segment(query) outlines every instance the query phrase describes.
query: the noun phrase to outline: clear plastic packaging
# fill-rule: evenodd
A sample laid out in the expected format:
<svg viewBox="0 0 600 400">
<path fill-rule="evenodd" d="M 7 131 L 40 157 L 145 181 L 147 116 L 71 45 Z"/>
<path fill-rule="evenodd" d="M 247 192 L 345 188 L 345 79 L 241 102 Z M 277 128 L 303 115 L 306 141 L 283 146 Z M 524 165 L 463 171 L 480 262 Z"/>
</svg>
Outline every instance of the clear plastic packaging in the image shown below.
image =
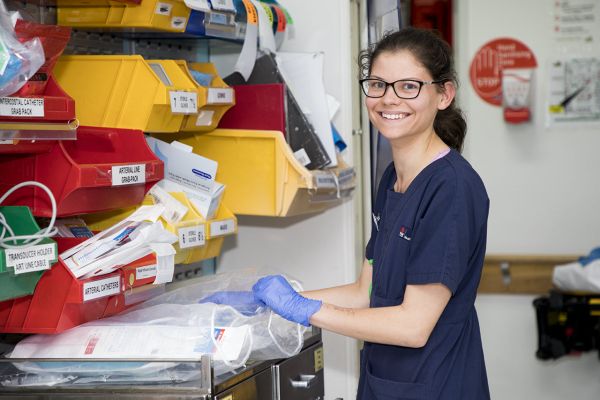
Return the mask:
<svg viewBox="0 0 600 400">
<path fill-rule="evenodd" d="M 247 307 L 241 312 L 234 306 L 201 301 L 212 294 L 223 292 L 250 292 L 254 283 L 265 274 L 250 269 L 231 273 L 214 275 L 185 282 L 161 295 L 138 305 L 119 315 L 87 323 L 58 335 L 37 335 L 26 338 L 15 347 L 10 358 L 82 358 L 76 362 L 40 362 L 30 361 L 13 363 L 20 371 L 35 375 L 52 375 L 50 382 L 104 382 L 108 383 L 125 382 L 153 382 L 153 377 L 159 380 L 164 379 L 165 374 L 176 380 L 194 379 L 197 375 L 187 370 L 177 359 L 199 359 L 202 355 L 211 354 L 215 376 L 230 372 L 244 365 L 250 359 L 255 361 L 290 357 L 301 351 L 305 327 L 284 319 L 258 303 L 252 308 Z M 156 362 L 123 362 L 127 359 L 150 359 Z M 94 362 L 94 358 L 115 359 L 115 362 Z M 30 382 L 48 382 L 44 379 L 33 378 Z"/>
<path fill-rule="evenodd" d="M 41 41 L 37 38 L 21 43 L 16 37 L 11 18 L 6 9 L 4 3 L 0 0 L 0 97 L 9 96 L 20 90 L 45 62 L 44 50 Z"/>
</svg>

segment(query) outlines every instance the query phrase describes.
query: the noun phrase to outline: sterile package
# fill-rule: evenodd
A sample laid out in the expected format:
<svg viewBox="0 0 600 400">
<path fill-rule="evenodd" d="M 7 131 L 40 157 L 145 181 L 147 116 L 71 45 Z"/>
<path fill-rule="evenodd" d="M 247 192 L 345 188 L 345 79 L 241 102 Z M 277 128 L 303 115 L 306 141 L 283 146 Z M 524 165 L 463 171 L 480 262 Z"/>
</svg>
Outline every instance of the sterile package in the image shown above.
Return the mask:
<svg viewBox="0 0 600 400">
<path fill-rule="evenodd" d="M 17 368 L 27 373 L 32 382 L 46 382 L 39 385 L 48 385 L 48 379 L 36 378 L 36 375 L 52 376 L 51 382 L 92 382 L 100 380 L 104 382 L 152 382 L 162 380 L 161 371 L 179 371 L 177 379 L 191 379 L 198 376 L 186 370 L 185 365 L 191 359 L 200 359 L 200 355 L 211 354 L 215 376 L 230 372 L 245 364 L 248 359 L 257 360 L 273 359 L 293 356 L 299 352 L 303 344 L 304 327 L 279 317 L 261 303 L 254 303 L 251 290 L 253 284 L 265 274 L 251 269 L 199 278 L 176 284 L 165 293 L 133 307 L 122 314 L 90 322 L 57 335 L 36 335 L 28 337 L 17 344 L 10 355 L 11 358 L 45 358 L 44 362 L 22 361 L 13 363 Z M 244 300 L 241 304 L 226 305 L 213 303 L 214 294 L 239 293 Z M 94 362 L 94 358 L 123 359 L 131 358 L 149 360 L 154 362 Z M 82 361 L 70 362 L 46 362 L 53 358 L 78 358 Z"/>
<path fill-rule="evenodd" d="M 13 94 L 23 87 L 45 62 L 44 50 L 39 38 L 34 38 L 23 43 L 16 38 L 12 20 L 6 9 L 4 3 L 0 0 L 0 97 L 8 96 Z"/>
<path fill-rule="evenodd" d="M 210 193 L 214 182 L 218 166 L 217 162 L 193 153 L 191 147 L 182 143 L 175 141 L 171 143 L 167 143 L 149 136 L 146 139 L 149 146 L 156 156 L 162 160 L 164 164 L 164 170 L 165 179 L 175 182 L 190 189 L 206 193 Z"/>
<path fill-rule="evenodd" d="M 162 273 L 162 268 L 168 269 L 172 277 L 173 261 L 175 251 L 171 244 L 177 241 L 177 236 L 165 230 L 161 222 L 157 221 L 165 209 L 161 204 L 151 206 L 142 206 L 122 221 L 90 238 L 84 242 L 62 253 L 60 257 L 75 277 L 90 277 L 107 274 L 125 265 L 152 253 L 156 253 L 158 274 Z"/>
</svg>

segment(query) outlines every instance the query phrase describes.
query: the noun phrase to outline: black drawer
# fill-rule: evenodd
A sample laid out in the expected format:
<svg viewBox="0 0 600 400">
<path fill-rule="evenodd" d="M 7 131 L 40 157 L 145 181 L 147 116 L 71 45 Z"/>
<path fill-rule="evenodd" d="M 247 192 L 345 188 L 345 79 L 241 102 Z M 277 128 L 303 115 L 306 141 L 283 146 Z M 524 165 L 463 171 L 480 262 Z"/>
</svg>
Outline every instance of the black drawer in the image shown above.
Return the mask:
<svg viewBox="0 0 600 400">
<path fill-rule="evenodd" d="M 278 364 L 273 366 L 274 376 L 275 382 L 276 400 L 322 400 L 324 396 L 323 343 L 319 342 L 302 351 L 297 355 Z"/>
</svg>

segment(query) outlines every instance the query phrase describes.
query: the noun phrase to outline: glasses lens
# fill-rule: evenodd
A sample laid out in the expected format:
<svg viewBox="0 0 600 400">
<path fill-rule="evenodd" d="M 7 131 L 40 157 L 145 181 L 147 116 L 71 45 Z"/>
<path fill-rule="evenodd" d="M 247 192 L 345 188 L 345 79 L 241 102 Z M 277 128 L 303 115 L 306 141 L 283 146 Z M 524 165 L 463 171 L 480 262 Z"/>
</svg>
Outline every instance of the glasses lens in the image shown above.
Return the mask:
<svg viewBox="0 0 600 400">
<path fill-rule="evenodd" d="M 365 79 L 362 83 L 362 87 L 364 92 L 366 96 L 371 97 L 380 97 L 384 95 L 387 86 L 385 82 L 377 79 Z"/>
<path fill-rule="evenodd" d="M 394 89 L 396 93 L 399 97 L 409 99 L 417 97 L 420 91 L 421 85 L 420 81 L 406 80 L 401 80 L 394 83 Z"/>
</svg>

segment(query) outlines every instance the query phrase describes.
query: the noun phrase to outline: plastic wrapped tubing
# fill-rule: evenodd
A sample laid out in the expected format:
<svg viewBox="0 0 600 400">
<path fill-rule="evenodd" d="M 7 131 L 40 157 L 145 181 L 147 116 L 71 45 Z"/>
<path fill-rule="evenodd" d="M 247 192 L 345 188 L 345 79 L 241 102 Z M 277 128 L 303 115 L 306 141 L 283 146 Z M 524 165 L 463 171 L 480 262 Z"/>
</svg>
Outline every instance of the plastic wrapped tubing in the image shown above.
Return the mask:
<svg viewBox="0 0 600 400">
<path fill-rule="evenodd" d="M 16 37 L 11 19 L 2 0 L 0 0 L 0 97 L 9 96 L 20 90 L 45 62 L 44 50 L 41 41 L 37 38 L 21 43 Z"/>
<path fill-rule="evenodd" d="M 252 285 L 263 275 L 253 270 L 244 270 L 231 273 L 214 275 L 187 281 L 161 295 L 138 305 L 119 315 L 87 323 L 57 335 L 34 335 L 23 340 L 14 348 L 11 358 L 84 358 L 79 362 L 19 362 L 14 365 L 26 373 L 35 375 L 46 374 L 59 374 L 59 378 L 76 377 L 69 382 L 88 382 L 99 379 L 103 382 L 151 381 L 156 377 L 185 368 L 185 362 L 174 364 L 173 359 L 197 359 L 204 354 L 211 354 L 215 376 L 230 372 L 246 364 L 248 359 L 257 360 L 277 359 L 293 356 L 301 350 L 305 328 L 298 324 L 285 320 L 263 305 L 245 303 L 244 308 L 201 301 L 207 297 L 218 292 L 251 292 Z M 149 359 L 154 362 L 116 363 L 105 363 L 93 362 L 93 358 L 136 358 Z M 178 373 L 178 380 L 183 379 Z"/>
</svg>

